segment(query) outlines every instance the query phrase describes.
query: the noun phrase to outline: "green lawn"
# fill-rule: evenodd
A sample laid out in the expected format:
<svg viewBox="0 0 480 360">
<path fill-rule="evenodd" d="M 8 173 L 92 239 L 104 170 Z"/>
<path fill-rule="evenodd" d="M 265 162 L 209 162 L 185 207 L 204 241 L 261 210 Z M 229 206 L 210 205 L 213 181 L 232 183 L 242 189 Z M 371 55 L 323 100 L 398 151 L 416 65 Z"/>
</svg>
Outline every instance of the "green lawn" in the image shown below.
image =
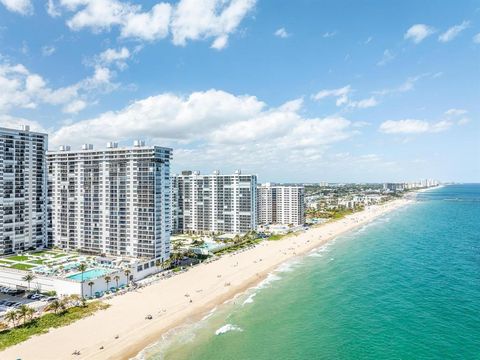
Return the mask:
<svg viewBox="0 0 480 360">
<path fill-rule="evenodd" d="M 28 256 L 20 255 L 15 255 L 5 258 L 11 260 L 16 261 L 25 261 L 29 259 L 29 257 Z"/>
<path fill-rule="evenodd" d="M 32 265 L 20 263 L 16 263 L 16 264 L 10 266 L 10 268 L 12 268 L 20 270 L 28 270 L 35 267 L 37 265 Z"/>
<path fill-rule="evenodd" d="M 42 265 L 44 264 L 44 260 L 36 259 L 32 260 L 27 261 L 30 263 Z"/>
<path fill-rule="evenodd" d="M 92 315 L 94 312 L 108 308 L 108 305 L 98 301 L 89 303 L 86 307 L 74 307 L 67 310 L 61 314 L 54 314 L 52 313 L 46 314 L 39 318 L 35 319 L 31 322 L 13 329 L 7 330 L 0 332 L 0 350 L 3 350 L 8 347 L 15 345 L 24 341 L 35 335 L 46 333 L 52 328 L 56 328 L 68 325 L 82 318 Z"/>
</svg>

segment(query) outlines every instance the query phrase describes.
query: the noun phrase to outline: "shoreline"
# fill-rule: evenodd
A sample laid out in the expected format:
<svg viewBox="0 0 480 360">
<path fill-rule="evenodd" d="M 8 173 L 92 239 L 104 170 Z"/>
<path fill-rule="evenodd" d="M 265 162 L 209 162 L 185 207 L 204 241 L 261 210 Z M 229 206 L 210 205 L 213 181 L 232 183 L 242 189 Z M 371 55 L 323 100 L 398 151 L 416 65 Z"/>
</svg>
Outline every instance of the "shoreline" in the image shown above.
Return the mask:
<svg viewBox="0 0 480 360">
<path fill-rule="evenodd" d="M 169 331 L 187 322 L 192 323 L 200 320 L 215 307 L 256 286 L 283 263 L 297 257 L 302 256 L 330 241 L 334 238 L 370 222 L 387 213 L 414 202 L 414 200 L 401 198 L 384 204 L 371 206 L 362 211 L 347 216 L 341 219 L 326 223 L 297 234 L 293 234 L 277 241 L 264 241 L 252 248 L 243 250 L 233 254 L 226 254 L 212 262 L 200 264 L 182 273 L 167 279 L 163 279 L 141 289 L 105 301 L 111 307 L 65 327 L 57 328 L 0 352 L 0 358 L 5 359 L 39 360 L 66 359 L 128 359 L 135 358 L 146 348 L 154 344 Z M 80 350 L 81 356 L 72 355 L 73 350 Z M 153 320 L 146 320 L 145 315 L 152 315 Z"/>
</svg>

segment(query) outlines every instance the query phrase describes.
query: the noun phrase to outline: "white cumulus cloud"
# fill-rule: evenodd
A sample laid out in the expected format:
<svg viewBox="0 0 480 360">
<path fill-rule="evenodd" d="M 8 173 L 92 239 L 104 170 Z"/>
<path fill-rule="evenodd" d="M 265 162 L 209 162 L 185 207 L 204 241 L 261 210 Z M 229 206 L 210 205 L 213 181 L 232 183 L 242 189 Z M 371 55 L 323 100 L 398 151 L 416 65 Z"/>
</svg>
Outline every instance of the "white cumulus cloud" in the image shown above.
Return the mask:
<svg viewBox="0 0 480 360">
<path fill-rule="evenodd" d="M 0 3 L 4 5 L 5 6 L 7 10 L 18 13 L 22 15 L 29 15 L 33 14 L 33 5 L 31 1 L 32 0 L 0 0 Z"/>
<path fill-rule="evenodd" d="M 417 44 L 421 42 L 426 38 L 431 35 L 436 31 L 433 27 L 423 24 L 415 24 L 408 29 L 404 36 L 404 39 L 410 40 Z"/>
<path fill-rule="evenodd" d="M 192 40 L 200 40 L 213 39 L 212 48 L 221 49 L 226 47 L 230 35 L 235 32 L 243 19 L 255 6 L 257 0 L 180 0 L 176 3 L 164 2 L 155 3 L 150 9 L 145 9 L 140 5 L 121 0 L 57 0 L 49 0 L 47 7 L 49 14 L 57 17 L 62 11 L 73 15 L 67 20 L 67 25 L 73 30 L 90 29 L 94 32 L 109 31 L 114 28 L 119 28 L 121 38 L 131 38 L 144 41 L 153 41 L 166 38 L 171 34 L 173 44 L 182 46 Z"/>
<path fill-rule="evenodd" d="M 302 115 L 303 103 L 301 99 L 292 100 L 278 107 L 271 107 L 254 96 L 246 95 L 236 95 L 223 91 L 211 89 L 207 91 L 192 93 L 186 96 L 164 93 L 137 101 L 121 110 L 107 112 L 97 117 L 76 122 L 57 129 L 49 139 L 53 147 L 62 144 L 69 144 L 75 147 L 87 142 L 100 146 L 111 140 L 124 141 L 146 137 L 148 142 L 175 147 L 175 162 L 192 164 L 195 160 L 204 161 L 210 165 L 214 162 L 227 163 L 237 162 L 239 166 L 243 164 L 267 164 L 271 162 L 280 162 L 287 159 L 302 163 L 319 158 L 330 145 L 350 138 L 354 133 L 351 122 L 343 117 L 311 118 Z"/>
</svg>

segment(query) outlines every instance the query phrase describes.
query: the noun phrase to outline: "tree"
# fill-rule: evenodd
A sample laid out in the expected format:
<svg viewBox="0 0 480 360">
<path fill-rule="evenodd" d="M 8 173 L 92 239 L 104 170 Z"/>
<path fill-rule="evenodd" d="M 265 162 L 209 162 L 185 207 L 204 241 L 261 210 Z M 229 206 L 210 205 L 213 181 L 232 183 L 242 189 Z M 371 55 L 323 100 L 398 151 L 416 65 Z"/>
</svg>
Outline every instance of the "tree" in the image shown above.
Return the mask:
<svg viewBox="0 0 480 360">
<path fill-rule="evenodd" d="M 32 315 L 33 315 L 34 311 L 32 308 L 24 304 L 22 305 L 21 305 L 17 312 L 19 317 L 19 318 L 23 318 L 23 324 L 25 325 L 28 318 Z"/>
<path fill-rule="evenodd" d="M 88 283 L 88 285 L 90 288 L 90 297 L 93 297 L 93 286 L 95 283 L 91 281 Z"/>
<path fill-rule="evenodd" d="M 83 277 L 84 273 L 87 269 L 87 265 L 86 264 L 82 262 L 78 267 L 78 269 L 81 273 L 81 295 L 82 299 L 84 297 L 83 290 L 83 281 L 84 283 Z"/>
<path fill-rule="evenodd" d="M 29 321 L 31 321 L 33 317 L 33 316 L 35 313 L 35 309 L 31 307 L 28 307 L 28 311 L 27 314 Z"/>
<path fill-rule="evenodd" d="M 130 269 L 126 269 L 125 268 L 124 273 L 127 279 L 127 285 L 128 287 L 129 283 L 131 271 Z"/>
<path fill-rule="evenodd" d="M 111 277 L 107 275 L 107 276 L 104 277 L 105 283 L 106 281 L 107 288 L 107 292 L 109 288 L 109 284 L 111 281 Z"/>
<path fill-rule="evenodd" d="M 79 302 L 83 299 L 83 296 L 79 296 L 78 294 L 73 294 L 65 298 L 65 299 L 70 306 L 77 306 Z"/>
<path fill-rule="evenodd" d="M 163 265 L 164 269 L 169 269 L 171 267 L 172 263 L 173 262 L 169 259 L 168 259 L 166 260 L 165 260 Z"/>
<path fill-rule="evenodd" d="M 36 277 L 32 274 L 34 273 L 29 273 L 23 277 L 22 280 L 27 282 L 28 284 L 28 289 L 30 292 L 30 286 L 31 280 L 32 282 L 35 278 Z"/>
<path fill-rule="evenodd" d="M 16 326 L 16 322 L 18 319 L 18 315 L 16 311 L 10 310 L 12 311 L 8 311 L 4 316 L 4 319 L 12 323 L 13 326 Z"/>
<path fill-rule="evenodd" d="M 62 309 L 64 305 L 61 304 L 63 303 L 59 300 L 57 299 L 55 300 L 54 300 L 48 305 L 47 310 L 52 310 L 55 314 L 59 313 L 57 312 Z"/>
<path fill-rule="evenodd" d="M 120 277 L 119 275 L 115 275 L 114 279 L 116 282 L 116 286 L 118 290 Z"/>
</svg>

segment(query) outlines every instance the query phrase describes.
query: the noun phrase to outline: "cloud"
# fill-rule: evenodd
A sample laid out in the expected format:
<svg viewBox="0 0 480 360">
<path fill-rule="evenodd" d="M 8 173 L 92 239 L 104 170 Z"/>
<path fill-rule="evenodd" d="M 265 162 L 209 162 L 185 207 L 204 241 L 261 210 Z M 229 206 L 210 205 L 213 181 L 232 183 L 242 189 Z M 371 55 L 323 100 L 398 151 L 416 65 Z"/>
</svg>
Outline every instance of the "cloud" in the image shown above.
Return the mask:
<svg viewBox="0 0 480 360">
<path fill-rule="evenodd" d="M 372 96 L 368 98 L 357 101 L 349 101 L 347 105 L 347 107 L 364 109 L 367 108 L 374 107 L 378 105 L 378 102 L 376 98 Z"/>
<path fill-rule="evenodd" d="M 101 65 L 106 66 L 113 64 L 115 64 L 118 68 L 123 69 L 127 67 L 126 60 L 131 57 L 131 53 L 127 47 L 123 47 L 117 50 L 112 48 L 108 48 L 97 56 L 95 60 L 97 65 Z"/>
<path fill-rule="evenodd" d="M 421 79 L 430 74 L 421 74 L 423 75 L 411 76 L 413 77 L 408 77 L 407 80 L 398 86 L 393 88 L 389 88 L 376 91 L 373 92 L 373 94 L 383 96 L 396 93 L 401 93 L 410 91 L 414 89 L 415 88 L 415 84 Z"/>
<path fill-rule="evenodd" d="M 451 108 L 453 109 L 450 109 L 445 112 L 445 116 L 448 120 L 455 121 L 459 125 L 465 125 L 470 122 L 471 119 L 467 116 L 468 112 L 467 110 L 463 109 Z"/>
<path fill-rule="evenodd" d="M 391 134 L 410 134 L 433 133 L 440 132 L 449 129 L 452 125 L 451 121 L 444 120 L 437 122 L 433 123 L 422 120 L 412 119 L 406 119 L 402 120 L 389 120 L 384 122 L 380 125 L 379 130 L 384 133 Z"/>
<path fill-rule="evenodd" d="M 53 54 L 56 50 L 57 49 L 53 46 L 43 46 L 42 49 L 42 55 L 46 57 L 53 55 Z"/>
<path fill-rule="evenodd" d="M 277 29 L 274 33 L 275 36 L 282 38 L 286 38 L 290 36 L 290 35 L 286 30 L 286 29 L 282 27 L 282 28 Z"/>
<path fill-rule="evenodd" d="M 109 31 L 114 28 L 119 28 L 121 38 L 131 38 L 143 41 L 153 41 L 166 38 L 171 34 L 173 44 L 183 46 L 190 40 L 200 40 L 213 39 L 211 48 L 220 49 L 226 48 L 229 36 L 234 33 L 244 18 L 255 6 L 257 0 L 181 0 L 174 4 L 160 2 L 156 4 L 148 11 L 143 10 L 142 6 L 119 0 L 59 0 L 56 4 L 53 0 L 49 0 L 47 8 L 50 15 L 56 16 L 62 11 L 73 14 L 66 24 L 72 29 L 76 31 L 89 28 L 94 32 Z"/>
<path fill-rule="evenodd" d="M 77 113 L 82 110 L 87 106 L 87 103 L 85 101 L 81 100 L 75 100 L 64 106 L 65 107 L 61 110 L 65 113 Z"/>
<path fill-rule="evenodd" d="M 47 133 L 49 131 L 43 127 L 39 122 L 23 118 L 17 117 L 12 116 L 4 114 L 0 114 L 0 127 L 15 129 L 20 129 L 22 125 L 29 125 L 31 130 L 37 132 Z"/>
<path fill-rule="evenodd" d="M 61 16 L 61 12 L 58 8 L 54 0 L 48 0 L 46 6 L 46 10 L 48 14 L 52 17 L 57 17 Z"/>
<path fill-rule="evenodd" d="M 470 23 L 469 21 L 463 21 L 461 24 L 451 27 L 445 32 L 441 34 L 437 39 L 441 42 L 448 42 L 452 40 L 456 37 L 463 31 L 469 27 Z"/>
<path fill-rule="evenodd" d="M 392 61 L 395 57 L 395 56 L 390 50 L 386 49 L 383 53 L 381 60 L 378 62 L 377 63 L 378 66 L 383 66 Z"/>
<path fill-rule="evenodd" d="M 373 107 L 378 105 L 378 101 L 374 96 L 360 100 L 350 100 L 349 96 L 353 91 L 350 85 L 348 85 L 341 88 L 333 89 L 324 89 L 313 95 L 311 97 L 314 101 L 319 101 L 328 97 L 332 97 L 336 98 L 336 106 L 345 106 L 348 108 L 354 108 L 363 109 Z"/>
<path fill-rule="evenodd" d="M 187 164 L 192 167 L 192 162 L 201 162 L 209 166 L 235 163 L 237 166 L 279 163 L 289 160 L 304 163 L 319 158 L 331 144 L 346 140 L 354 135 L 350 120 L 338 116 L 325 118 L 307 117 L 300 115 L 303 111 L 303 99 L 295 99 L 277 107 L 271 107 L 254 96 L 246 95 L 236 95 L 223 91 L 213 89 L 182 96 L 170 93 L 164 93 L 137 101 L 121 110 L 108 112 L 94 118 L 84 120 L 61 127 L 49 138 L 53 147 L 62 144 L 69 144 L 75 147 L 87 142 L 102 146 L 109 140 L 126 141 L 147 136 L 149 142 L 175 147 L 174 155 L 176 164 Z"/>
<path fill-rule="evenodd" d="M 480 33 L 476 34 L 473 38 L 473 42 L 477 44 L 480 44 Z"/>
<path fill-rule="evenodd" d="M 23 64 L 14 64 L 4 61 L 0 63 L 0 87 L 2 90 L 0 93 L 0 113 L 4 113 L 12 108 L 34 109 L 41 104 L 60 105 L 65 106 L 66 111 L 71 113 L 73 109 L 82 109 L 86 106 L 80 106 L 79 100 L 84 100 L 90 96 L 92 91 L 100 91 L 109 92 L 117 86 L 111 82 L 113 74 L 108 68 L 96 65 L 93 75 L 81 80 L 75 84 L 55 89 L 49 86 L 47 82 L 41 75 L 31 72 Z"/>
<path fill-rule="evenodd" d="M 336 99 L 336 105 L 339 106 L 349 103 L 347 102 L 349 101 L 348 96 L 352 90 L 350 85 L 348 85 L 341 88 L 333 89 L 325 89 L 320 91 L 312 96 L 312 99 L 318 101 L 328 97 L 335 97 Z"/>
<path fill-rule="evenodd" d="M 447 110 L 445 113 L 446 116 L 452 116 L 452 117 L 456 116 L 460 116 L 468 113 L 468 111 L 464 109 L 450 108 L 452 109 Z"/>
<path fill-rule="evenodd" d="M 248 13 L 253 10 L 257 0 L 181 0 L 175 8 L 172 15 L 171 24 L 171 30 L 174 44 L 184 46 L 188 40 L 201 40 L 210 38 L 214 38 L 214 44 L 216 49 L 225 47 L 229 35 L 234 32 Z"/>
<path fill-rule="evenodd" d="M 336 35 L 337 33 L 337 31 L 334 31 L 330 32 L 329 31 L 325 32 L 322 36 L 324 38 L 330 38 Z"/>
<path fill-rule="evenodd" d="M 0 0 L 0 3 L 4 5 L 5 6 L 7 10 L 18 13 L 22 15 L 32 15 L 33 13 L 33 5 L 31 1 L 32 0 Z"/>
<path fill-rule="evenodd" d="M 169 23 L 171 15 L 171 4 L 161 3 L 153 6 L 150 12 L 144 13 L 128 13 L 125 17 L 125 21 L 121 30 L 121 36 L 124 38 L 136 38 L 151 41 L 164 38 L 168 35 L 169 29 Z"/>
<path fill-rule="evenodd" d="M 410 40 L 417 44 L 421 42 L 426 38 L 431 35 L 435 32 L 434 28 L 424 24 L 417 24 L 412 26 L 407 30 L 407 31 L 404 36 L 404 39 Z"/>
</svg>

